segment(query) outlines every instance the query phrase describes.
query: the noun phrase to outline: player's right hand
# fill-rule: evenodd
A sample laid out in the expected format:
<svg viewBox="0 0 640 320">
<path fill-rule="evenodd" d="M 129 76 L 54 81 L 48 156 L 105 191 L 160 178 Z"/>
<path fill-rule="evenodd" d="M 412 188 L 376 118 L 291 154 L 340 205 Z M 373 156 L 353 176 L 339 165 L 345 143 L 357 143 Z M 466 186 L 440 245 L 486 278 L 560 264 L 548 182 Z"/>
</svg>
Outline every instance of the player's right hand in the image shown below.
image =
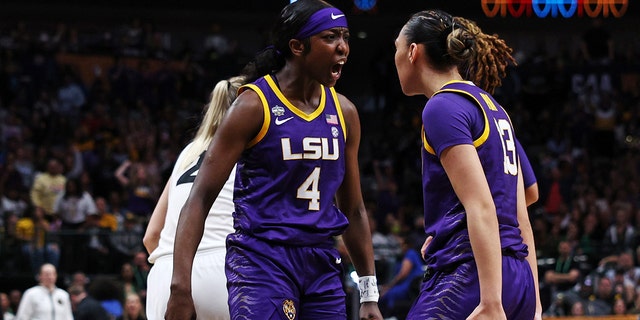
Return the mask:
<svg viewBox="0 0 640 320">
<path fill-rule="evenodd" d="M 167 309 L 165 315 L 165 320 L 195 320 L 196 318 L 195 306 L 194 305 L 191 294 L 178 294 L 172 292 L 167 305 Z"/>
<path fill-rule="evenodd" d="M 421 258 L 422 256 L 423 260 L 426 260 L 425 254 L 426 256 L 426 251 L 429 245 L 433 239 L 433 236 L 428 236 L 425 240 L 425 241 L 421 248 Z"/>
</svg>

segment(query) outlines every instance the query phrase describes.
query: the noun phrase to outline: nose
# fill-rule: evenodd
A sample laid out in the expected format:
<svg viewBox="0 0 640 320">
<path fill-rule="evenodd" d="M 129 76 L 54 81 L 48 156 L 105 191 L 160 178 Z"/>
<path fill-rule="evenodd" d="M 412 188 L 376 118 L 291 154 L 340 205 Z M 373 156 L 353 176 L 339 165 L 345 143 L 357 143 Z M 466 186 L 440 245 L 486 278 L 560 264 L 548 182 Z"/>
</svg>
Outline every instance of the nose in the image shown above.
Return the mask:
<svg viewBox="0 0 640 320">
<path fill-rule="evenodd" d="M 349 44 L 346 38 L 345 37 L 341 37 L 338 43 L 337 48 L 338 53 L 346 55 L 349 53 Z"/>
</svg>

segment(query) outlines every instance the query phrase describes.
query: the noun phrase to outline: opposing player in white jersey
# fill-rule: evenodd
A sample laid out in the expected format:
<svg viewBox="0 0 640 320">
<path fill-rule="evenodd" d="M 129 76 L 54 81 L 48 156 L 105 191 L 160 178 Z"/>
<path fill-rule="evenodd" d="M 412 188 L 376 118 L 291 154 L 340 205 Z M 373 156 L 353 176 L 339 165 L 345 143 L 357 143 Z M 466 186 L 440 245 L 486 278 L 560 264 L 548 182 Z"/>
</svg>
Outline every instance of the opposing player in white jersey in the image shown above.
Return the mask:
<svg viewBox="0 0 640 320">
<path fill-rule="evenodd" d="M 174 241 L 180 212 L 189 195 L 193 182 L 201 164 L 206 150 L 221 120 L 237 94 L 238 88 L 245 83 L 244 77 L 234 77 L 227 80 L 223 80 L 217 83 L 212 93 L 205 115 L 193 141 L 186 146 L 178 157 L 171 176 L 155 208 L 144 236 L 144 245 L 150 254 L 149 261 L 154 264 L 148 277 L 146 312 L 149 320 L 163 319 L 170 293 L 170 286 L 172 274 Z M 234 231 L 232 213 L 234 209 L 233 192 L 235 173 L 234 167 L 219 196 L 212 206 L 206 219 L 203 236 L 196 252 L 192 272 L 192 297 L 199 319 L 229 319 L 225 270 L 225 240 L 227 235 Z"/>
</svg>

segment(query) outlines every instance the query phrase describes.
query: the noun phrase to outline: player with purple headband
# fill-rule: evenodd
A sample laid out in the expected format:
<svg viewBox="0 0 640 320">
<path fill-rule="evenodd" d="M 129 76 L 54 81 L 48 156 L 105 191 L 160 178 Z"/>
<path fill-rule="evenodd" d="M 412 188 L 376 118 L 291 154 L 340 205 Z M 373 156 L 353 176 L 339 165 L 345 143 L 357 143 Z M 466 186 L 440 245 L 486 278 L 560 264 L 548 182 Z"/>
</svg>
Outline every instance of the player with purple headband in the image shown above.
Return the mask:
<svg viewBox="0 0 640 320">
<path fill-rule="evenodd" d="M 191 296 L 191 271 L 194 254 L 203 233 L 203 223 L 207 210 L 216 198 L 233 166 L 237 163 L 234 193 L 234 232 L 227 237 L 226 271 L 229 296 L 228 302 L 232 319 L 346 319 L 345 293 L 342 284 L 342 268 L 340 255 L 335 247 L 335 237 L 342 235 L 359 277 L 360 297 L 360 315 L 362 319 L 382 319 L 377 303 L 378 295 L 371 238 L 367 216 L 361 192 L 358 162 L 360 126 L 357 110 L 353 103 L 334 89 L 349 54 L 349 32 L 345 14 L 322 0 L 300 0 L 286 6 L 282 11 L 272 30 L 272 45 L 258 54 L 242 73 L 248 75 L 249 83 L 243 87 L 212 140 L 194 182 L 190 196 L 182 210 L 176 233 L 172 284 L 166 319 L 191 319 L 195 313 Z"/>
</svg>

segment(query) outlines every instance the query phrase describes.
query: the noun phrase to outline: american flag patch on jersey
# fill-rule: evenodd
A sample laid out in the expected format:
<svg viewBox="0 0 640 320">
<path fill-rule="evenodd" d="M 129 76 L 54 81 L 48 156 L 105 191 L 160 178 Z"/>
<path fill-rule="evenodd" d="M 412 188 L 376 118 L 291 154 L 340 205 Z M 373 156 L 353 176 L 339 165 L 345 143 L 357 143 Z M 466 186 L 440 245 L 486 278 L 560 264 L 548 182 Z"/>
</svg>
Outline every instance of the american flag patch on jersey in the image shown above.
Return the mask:
<svg viewBox="0 0 640 320">
<path fill-rule="evenodd" d="M 338 124 L 338 120 L 337 115 L 332 115 L 326 114 L 326 121 L 328 124 L 332 124 L 336 125 Z"/>
</svg>

